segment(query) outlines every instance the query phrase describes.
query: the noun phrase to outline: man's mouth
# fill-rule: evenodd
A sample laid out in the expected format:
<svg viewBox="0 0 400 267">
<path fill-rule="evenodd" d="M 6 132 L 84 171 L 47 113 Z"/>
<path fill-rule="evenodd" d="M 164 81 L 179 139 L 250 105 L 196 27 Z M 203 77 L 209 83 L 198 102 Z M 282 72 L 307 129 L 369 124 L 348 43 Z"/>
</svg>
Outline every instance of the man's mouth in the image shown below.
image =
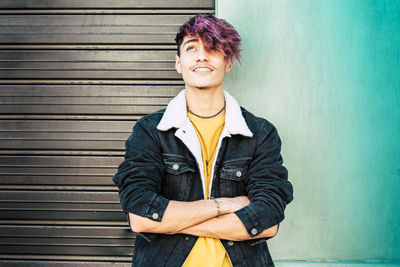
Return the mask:
<svg viewBox="0 0 400 267">
<path fill-rule="evenodd" d="M 199 66 L 194 66 L 192 69 L 192 71 L 200 73 L 208 73 L 213 71 L 213 68 L 211 66 L 197 65 Z"/>
</svg>

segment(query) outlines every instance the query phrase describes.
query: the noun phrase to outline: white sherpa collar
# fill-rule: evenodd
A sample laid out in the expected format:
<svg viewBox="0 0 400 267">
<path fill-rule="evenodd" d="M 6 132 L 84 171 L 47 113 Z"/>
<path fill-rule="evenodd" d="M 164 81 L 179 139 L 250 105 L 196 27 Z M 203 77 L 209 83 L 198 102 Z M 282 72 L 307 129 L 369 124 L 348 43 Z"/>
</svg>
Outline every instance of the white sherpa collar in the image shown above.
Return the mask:
<svg viewBox="0 0 400 267">
<path fill-rule="evenodd" d="M 182 90 L 177 96 L 170 101 L 162 118 L 157 127 L 158 130 L 162 131 L 166 131 L 172 128 L 180 128 L 184 126 L 187 118 L 187 110 L 186 103 L 185 90 Z M 233 96 L 231 96 L 228 92 L 224 91 L 224 94 L 226 103 L 225 126 L 227 132 L 231 135 L 239 134 L 248 137 L 252 137 L 253 134 L 248 127 L 243 116 L 241 111 L 240 106 Z"/>
</svg>

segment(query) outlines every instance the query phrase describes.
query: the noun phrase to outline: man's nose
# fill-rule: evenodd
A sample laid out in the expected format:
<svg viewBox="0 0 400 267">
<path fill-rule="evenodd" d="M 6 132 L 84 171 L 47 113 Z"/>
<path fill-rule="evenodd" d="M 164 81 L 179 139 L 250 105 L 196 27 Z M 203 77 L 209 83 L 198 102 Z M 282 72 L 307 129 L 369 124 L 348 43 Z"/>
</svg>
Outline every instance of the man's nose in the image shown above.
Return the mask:
<svg viewBox="0 0 400 267">
<path fill-rule="evenodd" d="M 202 48 L 198 50 L 197 61 L 207 61 L 209 60 L 207 52 L 204 48 Z"/>
</svg>

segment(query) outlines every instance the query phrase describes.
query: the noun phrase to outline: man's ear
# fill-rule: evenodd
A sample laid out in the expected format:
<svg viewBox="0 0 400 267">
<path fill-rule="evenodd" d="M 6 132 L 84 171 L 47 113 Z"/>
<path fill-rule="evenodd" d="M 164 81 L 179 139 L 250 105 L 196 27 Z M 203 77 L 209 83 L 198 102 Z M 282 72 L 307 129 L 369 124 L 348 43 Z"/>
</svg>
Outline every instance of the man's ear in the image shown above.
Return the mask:
<svg viewBox="0 0 400 267">
<path fill-rule="evenodd" d="M 231 58 L 229 58 L 225 61 L 227 61 L 226 64 L 225 69 L 225 73 L 226 73 L 230 72 L 233 66 L 233 59 Z"/>
<path fill-rule="evenodd" d="M 178 55 L 176 55 L 175 58 L 176 62 L 175 63 L 175 67 L 178 73 L 181 74 L 182 74 L 180 59 Z"/>
</svg>

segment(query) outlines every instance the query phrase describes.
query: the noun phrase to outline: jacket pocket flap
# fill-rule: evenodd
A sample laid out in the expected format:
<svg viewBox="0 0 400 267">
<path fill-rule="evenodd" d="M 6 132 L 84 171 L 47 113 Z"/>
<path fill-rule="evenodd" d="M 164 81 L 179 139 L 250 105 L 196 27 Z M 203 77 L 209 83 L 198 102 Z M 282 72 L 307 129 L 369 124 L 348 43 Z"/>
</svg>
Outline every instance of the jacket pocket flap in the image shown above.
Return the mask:
<svg viewBox="0 0 400 267">
<path fill-rule="evenodd" d="M 195 172 L 193 162 L 188 162 L 184 160 L 186 158 L 179 156 L 175 156 L 167 155 L 169 156 L 164 155 L 164 159 L 163 159 L 165 166 L 166 173 L 167 172 L 171 174 L 176 175 L 177 175 L 181 174 L 185 172 Z"/>
<path fill-rule="evenodd" d="M 240 181 L 243 180 L 246 175 L 247 170 L 247 166 L 231 166 L 227 167 L 222 167 L 220 173 L 220 177 L 224 179 Z"/>
</svg>

